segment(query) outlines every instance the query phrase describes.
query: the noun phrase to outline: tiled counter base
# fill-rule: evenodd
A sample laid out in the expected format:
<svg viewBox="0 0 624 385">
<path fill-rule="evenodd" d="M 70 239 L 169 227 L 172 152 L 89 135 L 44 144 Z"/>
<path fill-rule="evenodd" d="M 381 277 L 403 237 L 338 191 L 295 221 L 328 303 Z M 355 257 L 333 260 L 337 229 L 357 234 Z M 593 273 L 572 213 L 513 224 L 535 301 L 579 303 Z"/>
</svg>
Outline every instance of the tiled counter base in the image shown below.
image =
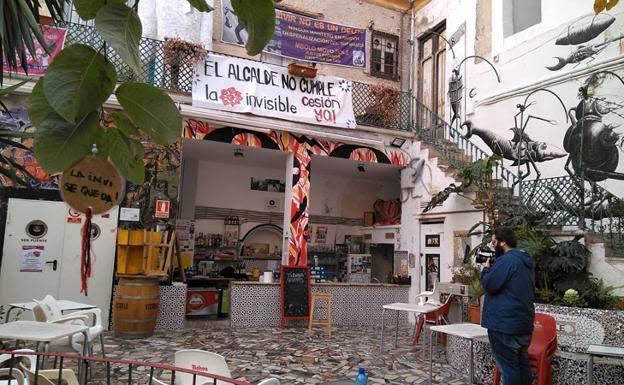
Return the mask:
<svg viewBox="0 0 624 385">
<path fill-rule="evenodd" d="M 382 305 L 397 302 L 408 302 L 409 286 L 374 284 L 323 283 L 311 285 L 312 292 L 324 292 L 331 293 L 333 298 L 332 311 L 333 326 L 381 326 Z M 279 327 L 281 318 L 280 286 L 277 282 L 272 284 L 248 282 L 231 282 L 231 324 L 232 328 L 245 327 Z M 393 312 L 387 312 L 386 325 L 394 326 L 396 318 Z M 407 313 L 401 313 L 400 318 L 401 325 L 408 325 Z M 306 325 L 306 322 L 289 321 L 288 325 Z M 315 316 L 319 318 L 325 317 L 321 310 Z"/>
<path fill-rule="evenodd" d="M 573 308 L 545 305 L 537 305 L 536 311 L 546 313 L 555 317 L 560 329 L 558 336 L 558 350 L 553 361 L 553 385 L 581 385 L 587 383 L 587 346 L 591 344 L 602 344 L 624 346 L 624 311 L 617 311 Z M 607 358 L 594 358 L 594 385 L 609 385 L 621 383 L 624 378 L 624 368 L 621 361 Z M 475 341 L 475 376 L 478 381 L 487 384 L 492 384 L 494 362 L 489 344 L 485 342 Z M 469 346 L 467 340 L 450 336 L 447 345 L 447 361 L 454 369 L 464 372 L 468 372 L 469 356 Z"/>
</svg>

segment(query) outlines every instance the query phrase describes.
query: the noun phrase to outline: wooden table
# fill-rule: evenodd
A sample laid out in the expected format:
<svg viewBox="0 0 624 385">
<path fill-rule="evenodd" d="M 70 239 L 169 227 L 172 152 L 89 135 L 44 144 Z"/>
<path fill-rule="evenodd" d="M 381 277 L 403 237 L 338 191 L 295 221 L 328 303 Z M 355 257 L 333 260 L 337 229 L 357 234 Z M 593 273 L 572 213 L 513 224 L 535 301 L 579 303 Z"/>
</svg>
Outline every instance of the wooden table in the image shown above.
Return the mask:
<svg viewBox="0 0 624 385">
<path fill-rule="evenodd" d="M 60 309 L 62 313 L 69 311 L 85 310 L 92 309 L 96 307 L 95 305 L 88 304 L 65 300 L 57 300 L 57 304 Z M 36 302 L 24 302 L 22 303 L 12 303 L 8 304 L 9 307 L 5 316 L 5 323 L 9 322 L 9 316 L 13 309 L 20 309 L 28 311 L 32 311 L 37 304 Z"/>
<path fill-rule="evenodd" d="M 82 356 L 86 356 L 88 352 L 88 333 L 89 327 L 85 325 L 75 324 L 52 323 L 32 321 L 15 321 L 8 323 L 0 324 L 0 340 L 5 339 L 31 341 L 37 343 L 37 350 L 40 344 L 44 344 L 44 352 L 47 352 L 49 344 L 53 341 L 78 334 L 83 334 L 84 339 Z M 83 384 L 85 380 L 84 376 L 79 376 Z M 79 368 L 82 369 L 82 364 L 79 364 Z"/>
<path fill-rule="evenodd" d="M 474 373 L 473 340 L 479 338 L 487 337 L 487 330 L 479 325 L 472 323 L 461 323 L 457 324 L 430 326 L 430 348 L 429 371 L 429 385 L 432 385 L 433 348 L 433 337 L 434 333 L 441 333 L 455 336 L 467 339 L 469 340 L 470 350 L 470 368 L 469 373 L 471 385 L 474 383 Z"/>
<path fill-rule="evenodd" d="M 593 385 L 593 356 L 602 356 L 622 358 L 624 364 L 624 347 L 620 347 L 604 345 L 589 345 L 587 351 L 588 355 L 587 370 L 587 385 Z"/>
<path fill-rule="evenodd" d="M 385 310 L 392 310 L 396 311 L 396 320 L 395 343 L 395 349 L 398 345 L 398 339 L 399 317 L 401 311 L 412 313 L 420 314 L 429 312 L 434 310 L 440 307 L 441 305 L 426 304 L 422 305 L 406 303 L 394 303 L 390 304 L 382 305 L 382 313 L 381 336 L 381 345 L 380 350 L 382 354 L 384 350 L 384 330 Z"/>
</svg>

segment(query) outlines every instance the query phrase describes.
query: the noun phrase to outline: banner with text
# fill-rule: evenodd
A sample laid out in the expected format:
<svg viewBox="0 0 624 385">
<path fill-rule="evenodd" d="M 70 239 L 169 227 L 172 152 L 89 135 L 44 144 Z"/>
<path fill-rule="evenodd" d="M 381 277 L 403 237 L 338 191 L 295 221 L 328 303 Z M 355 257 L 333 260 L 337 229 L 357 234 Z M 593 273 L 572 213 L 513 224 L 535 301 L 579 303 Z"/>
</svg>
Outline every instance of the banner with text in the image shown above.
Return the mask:
<svg viewBox="0 0 624 385">
<path fill-rule="evenodd" d="M 263 51 L 271 54 L 306 61 L 354 67 L 366 68 L 366 30 L 361 28 L 355 28 L 307 17 L 276 9 L 275 28 L 274 35 Z M 245 25 L 239 22 L 231 4 L 231 0 L 222 0 L 222 42 L 245 46 L 248 37 L 248 33 Z"/>
<path fill-rule="evenodd" d="M 26 49 L 26 56 L 28 72 L 29 75 L 43 75 L 47 69 L 49 64 L 52 60 L 64 47 L 67 31 L 66 29 L 51 27 L 45 25 L 41 27 L 44 38 L 51 52 L 49 55 L 44 48 L 34 36 L 33 34 L 32 39 L 34 43 L 36 55 L 34 58 Z M 7 61 L 3 59 L 3 71 L 14 71 L 18 73 L 25 73 L 21 66 L 19 57 L 17 57 L 17 68 L 13 68 L 9 66 Z"/>
<path fill-rule="evenodd" d="M 206 59 L 198 64 L 194 78 L 192 93 L 193 105 L 207 108 L 252 114 L 308 123 L 337 127 L 355 128 L 356 124 L 352 104 L 352 83 L 344 79 L 322 75 L 311 79 L 290 75 L 285 68 L 244 59 L 213 54 L 209 54 Z"/>
</svg>

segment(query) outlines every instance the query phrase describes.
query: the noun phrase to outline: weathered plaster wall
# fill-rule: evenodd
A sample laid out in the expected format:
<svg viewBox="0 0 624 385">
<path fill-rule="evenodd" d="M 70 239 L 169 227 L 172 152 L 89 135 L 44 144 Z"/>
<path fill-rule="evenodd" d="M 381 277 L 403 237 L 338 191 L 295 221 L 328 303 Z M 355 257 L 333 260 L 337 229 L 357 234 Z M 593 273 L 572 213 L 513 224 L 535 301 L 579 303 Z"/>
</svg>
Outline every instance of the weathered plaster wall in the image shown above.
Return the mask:
<svg viewBox="0 0 624 385">
<path fill-rule="evenodd" d="M 409 49 L 408 43 L 410 22 L 409 17 L 402 12 L 360 0 L 347 0 L 343 1 L 325 0 L 317 0 L 313 2 L 302 0 L 284 0 L 280 4 L 313 14 L 322 14 L 321 20 L 361 28 L 367 28 L 371 27 L 376 30 L 399 36 L 399 50 L 400 60 L 399 69 L 400 79 L 397 83 L 370 76 L 370 48 L 371 32 L 367 30 L 367 66 L 365 70 L 354 68 L 322 64 L 318 64 L 319 74 L 336 76 L 365 83 L 384 83 L 397 87 L 407 88 L 408 75 Z M 234 45 L 221 42 L 221 28 L 222 24 L 221 1 L 215 0 L 214 25 L 214 38 L 213 51 L 249 58 L 244 48 Z M 273 55 L 262 54 L 252 58 L 280 65 L 287 65 L 294 61 L 291 59 L 277 57 Z"/>
</svg>

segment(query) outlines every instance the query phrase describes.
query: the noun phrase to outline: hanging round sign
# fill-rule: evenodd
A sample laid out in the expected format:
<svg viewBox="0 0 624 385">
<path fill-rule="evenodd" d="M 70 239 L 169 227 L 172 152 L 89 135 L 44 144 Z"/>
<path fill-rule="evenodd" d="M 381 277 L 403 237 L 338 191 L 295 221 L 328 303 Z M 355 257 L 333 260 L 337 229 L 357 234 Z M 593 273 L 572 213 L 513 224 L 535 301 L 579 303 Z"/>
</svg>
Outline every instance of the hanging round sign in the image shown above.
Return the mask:
<svg viewBox="0 0 624 385">
<path fill-rule="evenodd" d="M 110 162 L 105 159 L 94 156 L 87 156 L 73 166 L 65 170 L 62 175 L 60 181 L 60 190 L 64 201 L 72 208 L 82 213 L 86 213 L 88 208 L 91 207 L 93 215 L 104 213 L 118 205 L 123 197 L 125 182 L 117 170 Z"/>
</svg>

